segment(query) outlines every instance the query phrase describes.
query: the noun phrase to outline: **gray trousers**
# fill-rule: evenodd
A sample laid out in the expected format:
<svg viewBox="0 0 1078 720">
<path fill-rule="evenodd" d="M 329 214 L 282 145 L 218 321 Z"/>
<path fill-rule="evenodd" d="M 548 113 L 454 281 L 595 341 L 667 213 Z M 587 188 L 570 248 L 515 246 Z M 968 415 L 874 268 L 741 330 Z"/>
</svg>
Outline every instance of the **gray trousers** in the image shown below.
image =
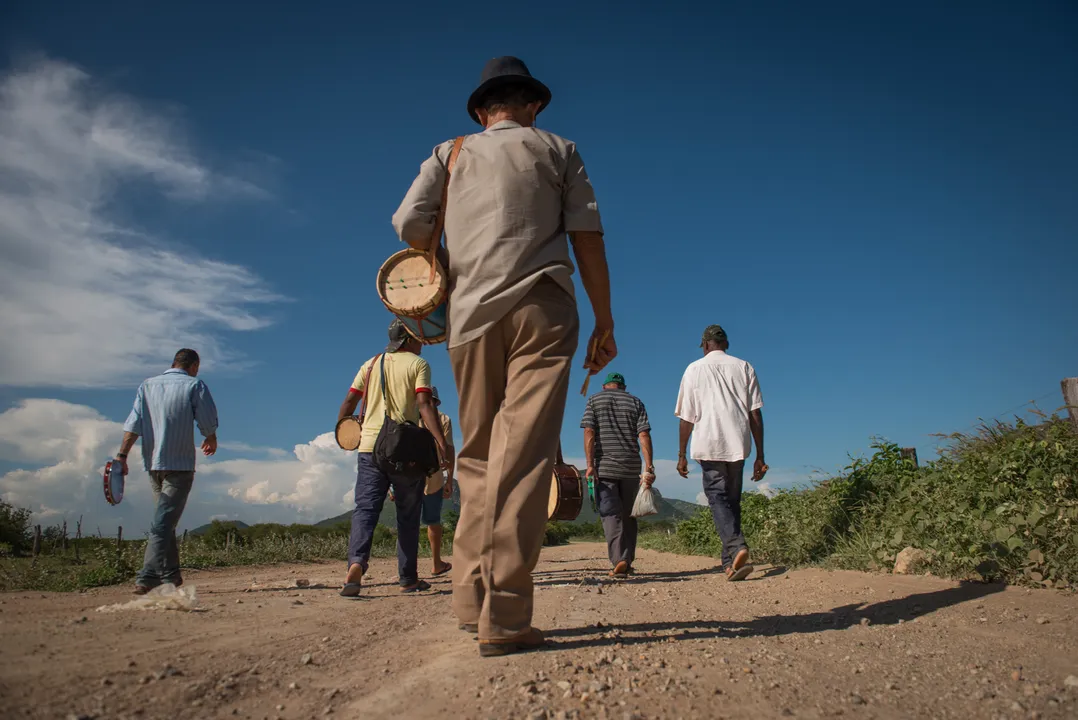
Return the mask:
<svg viewBox="0 0 1078 720">
<path fill-rule="evenodd" d="M 728 569 L 739 551 L 748 547 L 741 530 L 741 502 L 744 466 L 745 460 L 735 462 L 699 461 L 703 471 L 703 490 L 708 502 L 712 515 L 714 524 L 722 542 L 722 566 Z"/>
<path fill-rule="evenodd" d="M 596 490 L 599 502 L 599 512 L 608 548 L 608 556 L 613 567 L 623 560 L 631 565 L 635 559 L 638 529 L 637 518 L 630 516 L 639 486 L 639 477 L 618 479 L 597 479 Z"/>
<path fill-rule="evenodd" d="M 144 564 L 136 577 L 137 584 L 151 588 L 161 584 L 181 582 L 179 551 L 175 532 L 193 484 L 194 471 L 150 471 L 151 486 L 155 500 L 155 510 L 144 555 Z"/>
</svg>

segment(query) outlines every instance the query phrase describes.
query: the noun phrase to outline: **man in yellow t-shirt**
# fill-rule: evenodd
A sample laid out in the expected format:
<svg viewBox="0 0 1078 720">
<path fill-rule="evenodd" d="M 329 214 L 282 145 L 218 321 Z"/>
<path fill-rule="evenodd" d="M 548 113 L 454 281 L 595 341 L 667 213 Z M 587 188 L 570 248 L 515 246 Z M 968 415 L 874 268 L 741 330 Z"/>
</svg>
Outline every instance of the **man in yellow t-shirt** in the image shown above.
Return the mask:
<svg viewBox="0 0 1078 720">
<path fill-rule="evenodd" d="M 452 564 L 441 560 L 441 545 L 443 534 L 441 514 L 444 500 L 452 497 L 454 464 L 450 462 L 448 467 L 433 474 L 427 478 L 421 518 L 422 524 L 426 525 L 430 544 L 433 564 L 432 576 L 441 576 L 452 570 Z M 438 415 L 443 435 L 448 445 L 453 449 L 452 420 L 438 409 Z M 431 398 L 437 408 L 441 403 L 436 386 L 432 387 Z"/>
<path fill-rule="evenodd" d="M 388 328 L 389 342 L 384 353 L 369 360 L 362 365 L 340 408 L 338 420 L 353 415 L 360 401 L 364 401 L 361 442 L 359 446 L 347 575 L 340 594 L 344 597 L 357 597 L 361 589 L 361 580 L 368 567 L 374 531 L 388 491 L 392 487 L 396 500 L 399 582 L 403 592 L 412 593 L 429 589 L 431 585 L 418 579 L 418 555 L 420 520 L 426 479 L 420 476 L 386 471 L 374 461 L 373 450 L 387 413 L 398 422 L 423 422 L 433 436 L 444 466 L 452 461 L 452 451 L 443 434 L 435 405 L 431 398 L 431 374 L 429 364 L 419 356 L 423 345 L 407 333 L 401 321 L 395 318 Z"/>
</svg>

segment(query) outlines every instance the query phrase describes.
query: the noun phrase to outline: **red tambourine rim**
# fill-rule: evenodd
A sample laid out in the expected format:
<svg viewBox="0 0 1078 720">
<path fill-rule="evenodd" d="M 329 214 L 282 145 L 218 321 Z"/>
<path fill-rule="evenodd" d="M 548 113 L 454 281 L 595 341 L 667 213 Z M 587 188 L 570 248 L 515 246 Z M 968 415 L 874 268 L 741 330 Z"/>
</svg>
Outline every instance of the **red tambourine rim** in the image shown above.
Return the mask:
<svg viewBox="0 0 1078 720">
<path fill-rule="evenodd" d="M 122 499 L 122 491 L 119 499 L 116 499 L 113 494 L 110 479 L 111 473 L 112 461 L 107 462 L 104 470 L 103 479 L 104 492 L 106 500 L 112 505 L 118 505 Z"/>
</svg>

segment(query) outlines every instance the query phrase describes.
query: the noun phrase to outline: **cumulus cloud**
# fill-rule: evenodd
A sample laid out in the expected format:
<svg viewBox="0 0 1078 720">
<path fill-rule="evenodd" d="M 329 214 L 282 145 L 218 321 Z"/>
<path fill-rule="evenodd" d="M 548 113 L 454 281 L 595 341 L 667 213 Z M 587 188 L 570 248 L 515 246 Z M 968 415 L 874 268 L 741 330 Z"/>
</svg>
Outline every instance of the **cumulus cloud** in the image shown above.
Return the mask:
<svg viewBox="0 0 1078 720">
<path fill-rule="evenodd" d="M 143 377 L 180 345 L 197 346 L 207 366 L 230 357 L 212 333 L 219 330 L 249 331 L 268 323 L 251 308 L 278 299 L 262 279 L 241 266 L 209 259 L 175 248 L 153 233 L 124 221 L 119 202 L 128 190 L 157 190 L 167 201 L 194 202 L 211 198 L 266 195 L 255 184 L 219 174 L 197 158 L 176 123 L 131 98 L 106 91 L 82 70 L 64 62 L 41 60 L 0 76 L 0 337 L 0 383 L 11 386 L 112 386 Z"/>
<path fill-rule="evenodd" d="M 114 453 L 123 434 L 122 423 L 109 420 L 90 407 L 52 399 L 28 399 L 0 414 L 0 459 L 24 466 L 0 476 L 0 497 L 12 504 L 33 510 L 37 523 L 51 524 L 85 515 L 85 528 L 101 527 L 112 534 L 118 524 L 125 526 L 125 535 L 139 534 L 148 527 L 152 513 L 152 495 L 136 442 L 130 458 L 124 498 L 119 506 L 110 506 L 104 499 L 101 474 L 105 463 Z M 249 448 L 260 458 L 199 459 L 195 485 L 180 527 L 191 528 L 217 518 L 240 519 L 246 522 L 314 522 L 346 512 L 352 504 L 356 456 L 337 447 L 330 432 L 294 447 L 291 452 L 273 448 Z M 229 451 L 221 447 L 218 455 L 229 455 Z"/>
</svg>

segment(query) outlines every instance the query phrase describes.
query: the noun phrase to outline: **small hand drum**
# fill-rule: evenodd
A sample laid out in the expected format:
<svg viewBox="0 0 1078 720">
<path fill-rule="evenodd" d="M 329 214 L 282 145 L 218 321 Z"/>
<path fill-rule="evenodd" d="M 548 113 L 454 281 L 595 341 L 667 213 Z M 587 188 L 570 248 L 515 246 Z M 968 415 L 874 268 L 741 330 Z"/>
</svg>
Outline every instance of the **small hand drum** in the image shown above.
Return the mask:
<svg viewBox="0 0 1078 720">
<path fill-rule="evenodd" d="M 357 450 L 361 442 L 362 430 L 362 426 L 358 417 L 354 416 L 349 416 L 338 421 L 335 430 L 335 437 L 338 444 L 341 448 L 347 451 L 352 451 Z"/>
<path fill-rule="evenodd" d="M 103 483 L 105 498 L 110 505 L 117 505 L 122 501 L 124 490 L 125 481 L 122 462 L 113 460 L 107 462 L 104 469 L 103 478 Z"/>
<path fill-rule="evenodd" d="M 583 489 L 580 473 L 574 466 L 566 464 L 555 464 L 548 506 L 548 520 L 573 521 L 578 517 L 583 505 Z"/>
<path fill-rule="evenodd" d="M 418 249 L 410 248 L 396 253 L 383 264 L 377 276 L 377 290 L 382 301 L 388 310 L 400 319 L 409 333 L 424 344 L 437 344 L 445 341 L 447 321 L 447 278 L 441 263 L 434 259 L 434 271 L 432 280 L 431 260 L 426 253 Z"/>
</svg>

